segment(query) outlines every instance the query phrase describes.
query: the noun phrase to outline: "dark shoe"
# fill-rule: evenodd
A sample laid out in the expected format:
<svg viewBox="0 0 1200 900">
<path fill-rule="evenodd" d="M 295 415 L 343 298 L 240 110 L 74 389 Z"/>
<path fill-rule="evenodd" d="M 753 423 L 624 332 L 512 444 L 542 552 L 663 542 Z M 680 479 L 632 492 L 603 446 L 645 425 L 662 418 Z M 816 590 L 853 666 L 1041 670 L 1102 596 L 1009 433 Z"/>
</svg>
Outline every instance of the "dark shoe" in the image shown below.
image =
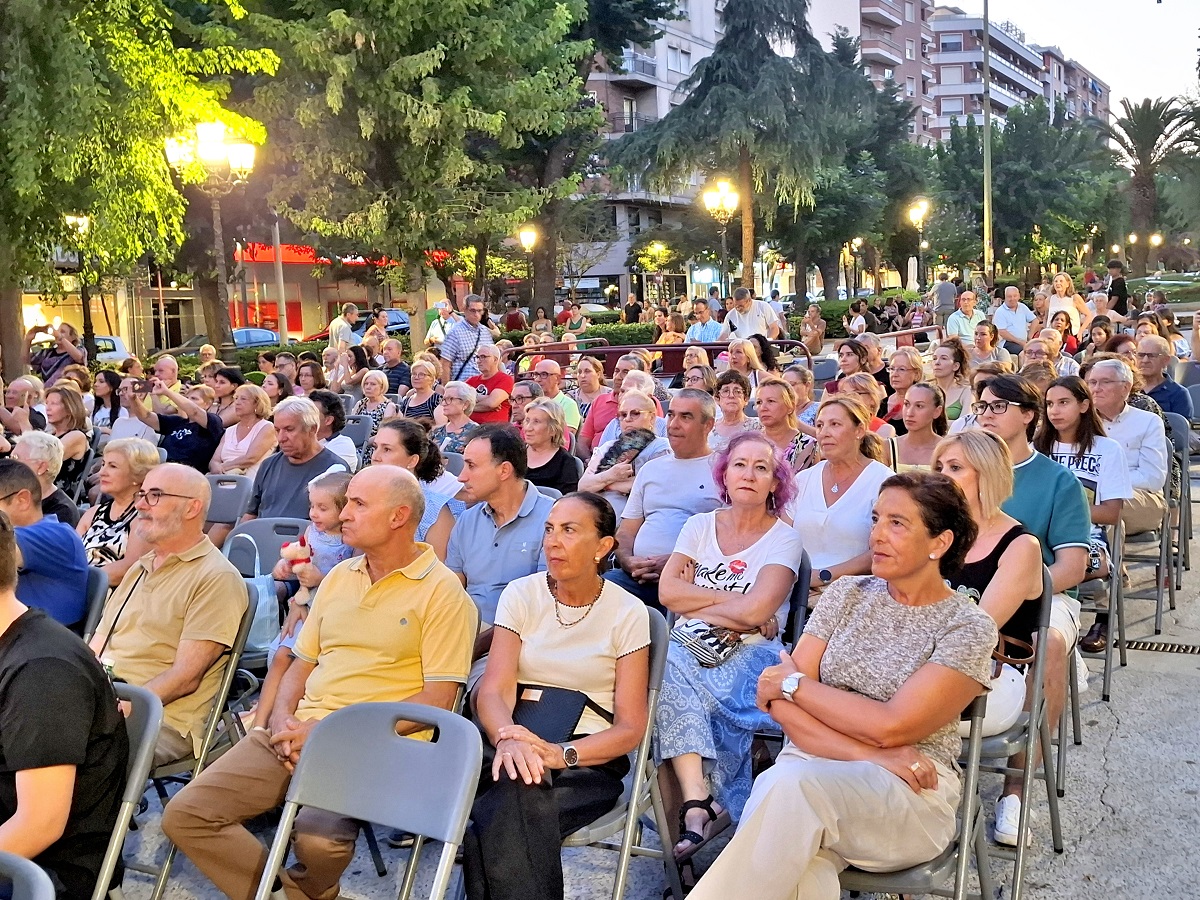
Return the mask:
<svg viewBox="0 0 1200 900">
<path fill-rule="evenodd" d="M 401 830 L 395 830 L 387 837 L 387 844 L 392 847 L 398 849 L 411 849 L 415 843 L 415 835 Z"/>
<path fill-rule="evenodd" d="M 1088 653 L 1103 653 L 1107 646 L 1107 622 L 1096 621 L 1088 632 L 1079 642 L 1079 646 L 1082 651 Z"/>
</svg>

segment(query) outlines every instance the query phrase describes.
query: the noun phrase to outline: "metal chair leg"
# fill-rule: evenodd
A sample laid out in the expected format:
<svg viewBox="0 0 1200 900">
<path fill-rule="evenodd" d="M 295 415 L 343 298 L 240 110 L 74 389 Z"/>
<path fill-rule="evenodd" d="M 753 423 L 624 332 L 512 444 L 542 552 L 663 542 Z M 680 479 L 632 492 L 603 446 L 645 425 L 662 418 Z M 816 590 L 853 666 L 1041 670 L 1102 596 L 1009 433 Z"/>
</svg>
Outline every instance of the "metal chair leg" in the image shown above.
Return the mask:
<svg viewBox="0 0 1200 900">
<path fill-rule="evenodd" d="M 382 857 L 377 839 L 372 824 L 363 821 L 361 825 L 369 852 L 379 877 L 384 877 L 387 873 L 386 865 Z"/>
</svg>

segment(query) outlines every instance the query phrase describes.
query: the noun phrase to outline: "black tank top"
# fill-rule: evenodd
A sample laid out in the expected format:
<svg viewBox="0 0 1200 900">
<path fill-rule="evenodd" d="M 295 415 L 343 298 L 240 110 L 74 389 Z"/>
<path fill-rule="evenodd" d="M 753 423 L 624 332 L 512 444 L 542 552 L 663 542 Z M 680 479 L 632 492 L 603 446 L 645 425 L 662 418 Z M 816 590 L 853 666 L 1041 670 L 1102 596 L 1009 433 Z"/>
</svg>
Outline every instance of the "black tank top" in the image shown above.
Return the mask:
<svg viewBox="0 0 1200 900">
<path fill-rule="evenodd" d="M 964 563 L 959 573 L 950 580 L 956 590 L 966 595 L 977 604 L 996 573 L 1001 557 L 1015 539 L 1029 533 L 1018 523 L 1001 537 L 991 552 L 981 560 Z M 1040 595 L 1024 601 L 999 631 L 1007 636 L 1026 641 L 1037 631 L 1041 601 Z"/>
</svg>

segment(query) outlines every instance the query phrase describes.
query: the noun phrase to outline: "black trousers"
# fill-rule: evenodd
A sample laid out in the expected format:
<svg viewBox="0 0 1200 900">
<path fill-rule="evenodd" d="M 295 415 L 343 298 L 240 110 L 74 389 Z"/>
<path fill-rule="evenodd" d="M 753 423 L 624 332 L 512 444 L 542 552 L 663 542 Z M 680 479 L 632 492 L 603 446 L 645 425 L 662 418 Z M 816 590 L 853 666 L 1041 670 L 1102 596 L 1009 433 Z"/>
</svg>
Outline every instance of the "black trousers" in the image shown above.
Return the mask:
<svg viewBox="0 0 1200 900">
<path fill-rule="evenodd" d="M 513 780 L 502 770 L 499 782 L 494 782 L 487 762 L 464 841 L 464 876 L 468 900 L 562 900 L 564 891 L 560 844 L 565 837 L 614 808 L 622 792 L 622 779 L 629 769 L 628 757 L 621 757 L 601 766 L 548 771 L 541 784 L 527 785 L 519 779 Z"/>
</svg>

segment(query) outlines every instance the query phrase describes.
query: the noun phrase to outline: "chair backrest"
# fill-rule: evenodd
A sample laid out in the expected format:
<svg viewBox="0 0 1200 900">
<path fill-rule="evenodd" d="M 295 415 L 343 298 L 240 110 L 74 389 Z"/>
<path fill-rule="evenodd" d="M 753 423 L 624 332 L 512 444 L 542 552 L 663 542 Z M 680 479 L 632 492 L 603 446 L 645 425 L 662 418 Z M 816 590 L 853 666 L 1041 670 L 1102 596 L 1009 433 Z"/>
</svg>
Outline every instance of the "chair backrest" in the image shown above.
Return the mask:
<svg viewBox="0 0 1200 900">
<path fill-rule="evenodd" d="M 298 540 L 310 524 L 308 520 L 281 517 L 256 519 L 238 524 L 227 537 L 223 546 L 223 553 L 244 577 L 254 576 L 254 548 L 249 541 L 236 538 L 240 535 L 248 535 L 257 547 L 262 573 L 269 573 L 280 558 L 280 552 L 283 544 Z"/>
<path fill-rule="evenodd" d="M 161 729 L 163 713 L 162 703 L 158 696 L 146 688 L 118 682 L 114 687 L 118 700 L 130 702 L 131 710 L 125 721 L 129 744 L 129 754 L 126 772 L 126 779 L 116 820 L 91 900 L 104 900 L 108 893 L 132 818 L 146 788 L 146 782 L 152 769 L 155 746 Z"/>
<path fill-rule="evenodd" d="M 837 377 L 838 371 L 837 360 L 830 358 L 824 358 L 813 361 L 812 369 L 814 380 L 819 383 L 825 382 Z"/>
<path fill-rule="evenodd" d="M 158 452 L 160 464 L 167 462 L 168 454 L 166 448 L 159 447 Z"/>
<path fill-rule="evenodd" d="M 1187 418 L 1180 414 L 1163 411 L 1170 428 L 1168 430 L 1167 439 L 1171 443 L 1174 452 L 1186 467 L 1189 451 L 1189 438 L 1191 427 Z"/>
<path fill-rule="evenodd" d="M 444 467 L 447 471 L 456 476 L 462 473 L 465 463 L 464 457 L 461 453 L 453 452 L 443 452 Z"/>
<path fill-rule="evenodd" d="M 357 401 L 353 395 L 345 393 L 339 395 L 342 401 L 345 413 L 349 415 Z"/>
<path fill-rule="evenodd" d="M 89 565 L 87 577 L 87 613 L 84 626 L 83 637 L 85 641 L 89 640 L 94 634 L 101 618 L 108 595 L 109 587 L 109 580 L 106 572 L 97 567 Z"/>
<path fill-rule="evenodd" d="M 562 493 L 558 489 L 542 486 L 538 486 L 538 490 L 544 495 L 556 500 L 562 498 Z"/>
<path fill-rule="evenodd" d="M 288 801 L 446 842 L 460 843 L 474 799 L 482 762 L 482 745 L 479 730 L 471 721 L 448 710 L 413 703 L 359 703 L 335 711 L 323 719 L 309 735 L 286 797 Z M 434 740 L 427 741 L 396 735 L 395 727 L 401 720 L 435 727 Z M 380 773 L 388 773 L 389 790 L 380 790 Z"/>
<path fill-rule="evenodd" d="M 577 470 L 577 480 L 582 479 L 585 472 L 585 463 L 580 457 L 573 457 Z"/>
<path fill-rule="evenodd" d="M 1200 422 L 1200 382 L 1188 385 L 1187 389 L 1192 400 L 1193 406 L 1193 422 Z M 1200 365 L 1196 365 L 1196 368 L 1200 369 Z"/>
<path fill-rule="evenodd" d="M 245 475 L 218 475 L 210 474 L 206 476 L 211 489 L 211 499 L 206 522 L 235 525 L 245 512 L 252 493 L 254 480 Z"/>
<path fill-rule="evenodd" d="M 789 598 L 789 610 L 784 633 L 781 638 L 787 647 L 793 648 L 801 635 L 807 618 L 809 594 L 811 585 L 812 565 L 807 550 L 803 550 L 798 575 Z"/>
<path fill-rule="evenodd" d="M 355 447 L 361 450 L 371 436 L 372 421 L 368 415 L 347 415 L 346 423 L 341 433 L 352 440 Z"/>
<path fill-rule="evenodd" d="M 9 879 L 12 883 L 11 900 L 56 900 L 56 891 L 49 875 L 33 862 L 7 852 L 0 852 L 0 875 Z"/>
<path fill-rule="evenodd" d="M 650 630 L 650 676 L 649 683 L 651 694 L 656 694 L 660 689 L 665 671 L 669 639 L 669 629 L 665 617 L 657 610 L 647 607 Z M 654 712 L 652 708 L 649 728 L 653 728 Z"/>
<path fill-rule="evenodd" d="M 1182 385 L 1189 388 L 1200 384 L 1200 363 L 1193 361 L 1188 361 L 1177 373 L 1176 381 Z M 1197 407 L 1197 411 L 1200 412 L 1200 407 Z M 1194 323 L 1193 328 L 1198 326 Z"/>
<path fill-rule="evenodd" d="M 78 504 L 85 491 L 86 485 L 86 477 L 96 457 L 96 447 L 90 443 L 83 459 L 81 470 L 82 473 L 74 485 L 70 496 L 73 503 Z"/>
</svg>

